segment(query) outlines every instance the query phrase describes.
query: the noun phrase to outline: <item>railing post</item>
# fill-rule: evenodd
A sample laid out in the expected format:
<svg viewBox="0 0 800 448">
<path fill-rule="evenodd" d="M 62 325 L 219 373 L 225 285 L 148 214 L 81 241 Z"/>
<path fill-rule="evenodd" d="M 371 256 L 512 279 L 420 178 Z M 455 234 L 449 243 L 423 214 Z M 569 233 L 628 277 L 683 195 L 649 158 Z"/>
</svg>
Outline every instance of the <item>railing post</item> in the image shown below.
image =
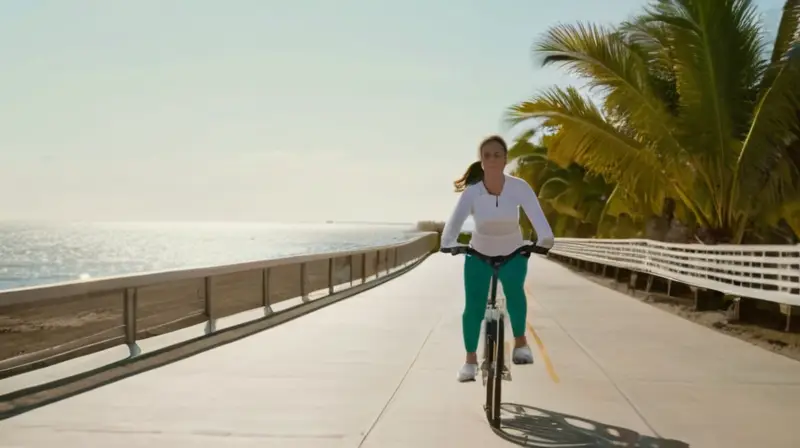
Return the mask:
<svg viewBox="0 0 800 448">
<path fill-rule="evenodd" d="M 366 283 L 366 252 L 361 253 L 361 282 L 362 284 Z"/>
<path fill-rule="evenodd" d="M 214 316 L 213 307 L 213 298 L 211 277 L 209 276 L 204 277 L 205 299 L 205 313 L 208 319 L 205 328 L 205 334 L 210 334 L 216 331 L 216 320 Z"/>
<path fill-rule="evenodd" d="M 125 328 L 126 344 L 129 350 L 129 357 L 133 358 L 137 356 L 142 352 L 136 341 L 137 298 L 137 288 L 126 288 L 124 294 L 124 306 L 123 310 L 124 314 L 124 322 Z"/>
<path fill-rule="evenodd" d="M 374 253 L 376 254 L 375 261 L 375 273 L 376 279 L 380 277 L 380 273 L 379 269 L 380 265 L 380 257 L 381 253 L 380 250 L 379 250 Z"/>
<path fill-rule="evenodd" d="M 329 295 L 334 294 L 334 287 L 335 283 L 334 279 L 335 269 L 334 271 L 335 265 L 335 258 L 329 258 L 328 275 L 329 279 L 328 284 L 328 291 Z"/>
<path fill-rule="evenodd" d="M 304 261 L 300 266 L 301 271 L 300 274 L 300 287 L 301 297 L 303 302 L 309 302 L 308 292 L 306 288 L 307 284 L 307 276 L 308 278 L 307 270 L 307 266 Z"/>
<path fill-rule="evenodd" d="M 271 271 L 270 268 L 264 268 L 262 271 L 262 304 L 265 316 L 272 314 L 273 310 L 271 309 L 270 298 L 270 275 Z"/>
<path fill-rule="evenodd" d="M 354 281 L 354 260 L 355 258 L 353 254 L 349 254 L 349 267 L 350 285 L 352 288 Z"/>
</svg>

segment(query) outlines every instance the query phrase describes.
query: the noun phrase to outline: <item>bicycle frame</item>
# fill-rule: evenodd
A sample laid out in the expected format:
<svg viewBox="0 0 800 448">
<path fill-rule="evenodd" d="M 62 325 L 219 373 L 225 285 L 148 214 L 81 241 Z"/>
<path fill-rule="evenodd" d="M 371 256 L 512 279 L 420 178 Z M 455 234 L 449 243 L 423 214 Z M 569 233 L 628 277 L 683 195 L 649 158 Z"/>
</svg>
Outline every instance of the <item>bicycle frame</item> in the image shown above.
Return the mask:
<svg viewBox="0 0 800 448">
<path fill-rule="evenodd" d="M 484 317 L 485 329 L 484 352 L 484 359 L 481 368 L 483 384 L 486 388 L 486 402 L 484 406 L 487 418 L 493 428 L 500 428 L 500 410 L 502 386 L 502 380 L 511 381 L 510 369 L 505 364 L 504 340 L 505 334 L 505 311 L 497 306 L 497 290 L 499 279 L 499 269 L 518 254 L 528 258 L 532 252 L 547 254 L 548 250 L 534 245 L 526 245 L 505 256 L 490 257 L 482 254 L 467 246 L 458 246 L 454 248 L 442 248 L 440 251 L 454 255 L 461 253 L 477 257 L 488 264 L 492 269 L 490 292 Z"/>
</svg>

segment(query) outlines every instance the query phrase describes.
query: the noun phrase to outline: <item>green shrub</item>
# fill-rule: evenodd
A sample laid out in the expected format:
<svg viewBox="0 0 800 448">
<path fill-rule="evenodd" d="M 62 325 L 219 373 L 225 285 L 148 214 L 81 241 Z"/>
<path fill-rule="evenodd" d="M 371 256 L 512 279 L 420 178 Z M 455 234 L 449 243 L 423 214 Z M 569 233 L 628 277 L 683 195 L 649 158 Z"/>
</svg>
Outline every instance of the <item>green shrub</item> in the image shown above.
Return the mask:
<svg viewBox="0 0 800 448">
<path fill-rule="evenodd" d="M 445 226 L 445 222 L 439 221 L 418 221 L 416 225 L 416 230 L 423 232 L 436 232 L 441 234 Z"/>
</svg>

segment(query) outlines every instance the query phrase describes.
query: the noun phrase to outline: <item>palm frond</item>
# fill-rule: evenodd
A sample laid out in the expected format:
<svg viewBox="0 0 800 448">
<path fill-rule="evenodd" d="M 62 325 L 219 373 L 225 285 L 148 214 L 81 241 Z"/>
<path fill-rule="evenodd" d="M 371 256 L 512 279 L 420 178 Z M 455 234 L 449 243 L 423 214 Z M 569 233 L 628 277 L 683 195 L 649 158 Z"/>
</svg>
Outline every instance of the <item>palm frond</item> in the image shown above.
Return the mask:
<svg viewBox="0 0 800 448">
<path fill-rule="evenodd" d="M 784 6 L 776 36 L 774 41 L 769 64 L 761 81 L 760 92 L 767 90 L 773 83 L 786 59 L 791 56 L 793 50 L 798 47 L 798 42 L 800 42 L 800 0 L 787 0 Z"/>
<path fill-rule="evenodd" d="M 771 62 L 775 64 L 781 61 L 800 39 L 800 0 L 786 0 L 778 29 L 771 56 Z"/>
<path fill-rule="evenodd" d="M 799 239 L 800 237 L 800 199 L 796 198 L 795 199 L 784 204 L 781 211 L 781 216 L 782 218 L 792 230 Z"/>
<path fill-rule="evenodd" d="M 512 122 L 518 122 L 533 118 L 543 119 L 545 126 L 559 128 L 558 136 L 549 142 L 548 155 L 552 160 L 567 160 L 577 162 L 588 170 L 604 176 L 608 181 L 624 184 L 625 188 L 639 191 L 653 206 L 655 210 L 660 210 L 661 203 L 672 185 L 652 151 L 637 141 L 620 134 L 604 118 L 598 109 L 575 89 L 571 87 L 565 90 L 560 88 L 552 88 L 527 101 L 511 107 L 507 114 L 507 119 Z"/>
<path fill-rule="evenodd" d="M 756 107 L 753 122 L 745 139 L 735 167 L 733 191 L 729 211 L 740 210 L 752 212 L 764 207 L 770 207 L 781 202 L 787 197 L 794 197 L 800 194 L 797 183 L 800 176 L 800 167 L 796 166 L 789 151 L 788 144 L 800 136 L 800 61 L 792 58 L 775 63 L 780 67 L 773 82 L 762 95 Z"/>
<path fill-rule="evenodd" d="M 564 179 L 560 177 L 552 177 L 545 182 L 542 186 L 540 190 L 538 195 L 540 199 L 544 200 L 549 201 L 554 199 L 567 190 L 568 186 L 568 182 Z"/>
<path fill-rule="evenodd" d="M 650 13 L 650 20 L 670 23 L 669 28 L 673 41 L 672 48 L 676 56 L 678 81 L 683 104 L 691 119 L 702 118 L 698 123 L 703 126 L 712 125 L 707 141 L 713 143 L 717 152 L 729 149 L 728 139 L 732 136 L 743 136 L 749 124 L 757 86 L 767 64 L 761 59 L 764 42 L 761 35 L 756 9 L 751 0 L 657 0 Z M 682 19 L 678 23 L 671 19 Z"/>
<path fill-rule="evenodd" d="M 565 67 L 567 71 L 586 80 L 591 90 L 598 90 L 603 94 L 606 107 L 615 112 L 616 118 L 627 123 L 639 133 L 644 134 L 651 140 L 660 142 L 664 152 L 670 151 L 673 157 L 677 157 L 682 149 L 673 135 L 673 114 L 654 90 L 655 84 L 649 71 L 648 60 L 640 53 L 632 49 L 617 30 L 594 25 L 578 23 L 574 25 L 561 25 L 550 28 L 535 46 L 533 51 L 542 57 L 543 66 L 558 64 Z"/>
<path fill-rule="evenodd" d="M 524 157 L 542 158 L 546 159 L 546 148 L 534 145 L 534 144 L 527 140 L 518 140 L 509 148 L 507 156 L 509 162 Z"/>
</svg>

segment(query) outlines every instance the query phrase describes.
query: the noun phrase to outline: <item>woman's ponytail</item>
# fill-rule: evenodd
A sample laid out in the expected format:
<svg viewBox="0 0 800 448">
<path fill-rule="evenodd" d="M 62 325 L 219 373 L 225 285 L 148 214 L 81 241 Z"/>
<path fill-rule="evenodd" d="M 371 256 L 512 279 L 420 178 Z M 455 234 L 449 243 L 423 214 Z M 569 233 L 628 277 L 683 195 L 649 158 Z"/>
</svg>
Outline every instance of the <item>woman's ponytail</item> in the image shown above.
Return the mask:
<svg viewBox="0 0 800 448">
<path fill-rule="evenodd" d="M 462 176 L 454 182 L 455 190 L 457 192 L 461 192 L 465 190 L 467 186 L 478 183 L 483 180 L 484 172 L 480 161 L 476 161 L 470 165 Z"/>
</svg>

